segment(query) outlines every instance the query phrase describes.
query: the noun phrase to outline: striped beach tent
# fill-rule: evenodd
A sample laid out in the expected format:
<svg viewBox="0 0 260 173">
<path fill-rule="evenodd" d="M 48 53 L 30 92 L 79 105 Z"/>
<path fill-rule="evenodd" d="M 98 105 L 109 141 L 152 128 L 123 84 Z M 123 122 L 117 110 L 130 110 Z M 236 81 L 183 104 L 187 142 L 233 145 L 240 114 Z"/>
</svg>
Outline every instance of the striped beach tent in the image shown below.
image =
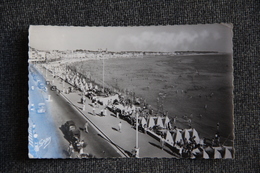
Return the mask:
<svg viewBox="0 0 260 173">
<path fill-rule="evenodd" d="M 164 126 L 166 128 L 168 128 L 168 123 L 170 122 L 170 118 L 169 120 L 168 116 L 165 117 Z"/>
<path fill-rule="evenodd" d="M 174 142 L 176 143 L 181 142 L 182 138 L 182 136 L 180 130 L 177 129 L 177 130 L 175 134 Z"/>
<path fill-rule="evenodd" d="M 166 133 L 166 142 L 172 146 L 174 145 L 173 137 L 172 136 L 170 132 L 168 130 Z"/>
<path fill-rule="evenodd" d="M 156 125 L 155 124 L 153 117 L 150 117 L 149 119 L 148 128 L 152 128 Z"/>
<path fill-rule="evenodd" d="M 144 129 L 144 125 L 148 126 L 147 125 L 147 122 L 145 118 L 143 116 L 141 119 L 141 124 Z"/>
<path fill-rule="evenodd" d="M 85 87 L 86 91 L 90 90 L 89 89 L 88 84 L 86 82 Z"/>
<path fill-rule="evenodd" d="M 93 87 L 92 83 L 89 83 L 89 88 L 92 89 L 93 89 Z"/>
<path fill-rule="evenodd" d="M 209 159 L 209 156 L 203 148 L 203 159 Z"/>
<path fill-rule="evenodd" d="M 192 150 L 192 154 L 196 156 L 199 154 L 201 154 L 201 150 L 200 152 L 199 148 L 196 148 Z"/>
<path fill-rule="evenodd" d="M 224 159 L 232 159 L 232 155 L 228 148 L 226 146 L 225 149 Z"/>
<path fill-rule="evenodd" d="M 186 128 L 183 132 L 183 139 L 186 138 L 189 142 L 190 136 L 190 134 L 188 130 Z"/>
<path fill-rule="evenodd" d="M 221 159 L 222 157 L 220 153 L 217 149 L 218 148 L 214 148 L 214 159 Z"/>
<path fill-rule="evenodd" d="M 197 131 L 193 128 L 192 131 L 192 137 L 195 136 L 194 141 L 195 139 L 196 144 L 200 143 L 200 139 Z"/>
<path fill-rule="evenodd" d="M 156 125 L 160 127 L 164 127 L 163 124 L 162 119 L 163 118 L 159 117 L 158 116 Z"/>
</svg>

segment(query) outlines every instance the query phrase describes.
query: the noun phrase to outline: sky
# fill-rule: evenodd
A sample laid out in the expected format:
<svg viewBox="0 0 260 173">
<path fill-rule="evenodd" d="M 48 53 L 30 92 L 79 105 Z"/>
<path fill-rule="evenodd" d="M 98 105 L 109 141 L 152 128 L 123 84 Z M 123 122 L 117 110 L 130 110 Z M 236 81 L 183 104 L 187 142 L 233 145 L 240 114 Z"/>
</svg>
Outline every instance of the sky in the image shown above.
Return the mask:
<svg viewBox="0 0 260 173">
<path fill-rule="evenodd" d="M 200 24 L 201 25 L 188 25 L 148 26 L 126 27 L 80 27 L 31 25 L 29 29 L 29 45 L 34 48 L 41 50 L 74 50 L 78 49 L 89 50 L 107 49 L 109 51 L 159 51 L 163 52 L 186 51 L 207 51 L 232 52 L 232 24 L 208 24 L 204 25 Z"/>
</svg>

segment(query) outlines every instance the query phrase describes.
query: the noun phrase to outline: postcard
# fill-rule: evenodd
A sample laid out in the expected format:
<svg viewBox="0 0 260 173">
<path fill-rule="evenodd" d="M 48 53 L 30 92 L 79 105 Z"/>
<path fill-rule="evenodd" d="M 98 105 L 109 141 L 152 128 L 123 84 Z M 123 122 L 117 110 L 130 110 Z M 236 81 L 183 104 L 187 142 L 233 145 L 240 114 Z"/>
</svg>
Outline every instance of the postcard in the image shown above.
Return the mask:
<svg viewBox="0 0 260 173">
<path fill-rule="evenodd" d="M 219 159 L 234 159 L 233 71 L 232 24 L 221 23 L 217 24 L 162 26 L 95 27 L 43 26 L 32 25 L 29 29 L 28 76 L 29 113 L 28 144 L 28 154 L 29 158 L 137 158 L 162 158 Z"/>
</svg>

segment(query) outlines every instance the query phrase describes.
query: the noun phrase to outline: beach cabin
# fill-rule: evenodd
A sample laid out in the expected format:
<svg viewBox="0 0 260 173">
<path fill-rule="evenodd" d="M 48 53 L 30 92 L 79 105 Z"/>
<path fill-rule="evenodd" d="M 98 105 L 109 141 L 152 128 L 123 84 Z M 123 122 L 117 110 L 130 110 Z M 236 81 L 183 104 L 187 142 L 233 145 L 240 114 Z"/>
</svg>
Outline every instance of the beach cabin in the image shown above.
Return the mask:
<svg viewBox="0 0 260 173">
<path fill-rule="evenodd" d="M 159 127 L 163 128 L 164 126 L 162 120 L 162 119 L 163 118 L 159 117 L 158 116 L 156 125 Z"/>
<path fill-rule="evenodd" d="M 153 128 L 155 126 L 154 117 L 150 117 L 148 123 L 148 128 Z"/>
<path fill-rule="evenodd" d="M 166 140 L 165 140 L 169 145 L 173 146 L 174 144 L 173 138 L 170 132 L 168 130 L 166 133 Z"/>
</svg>

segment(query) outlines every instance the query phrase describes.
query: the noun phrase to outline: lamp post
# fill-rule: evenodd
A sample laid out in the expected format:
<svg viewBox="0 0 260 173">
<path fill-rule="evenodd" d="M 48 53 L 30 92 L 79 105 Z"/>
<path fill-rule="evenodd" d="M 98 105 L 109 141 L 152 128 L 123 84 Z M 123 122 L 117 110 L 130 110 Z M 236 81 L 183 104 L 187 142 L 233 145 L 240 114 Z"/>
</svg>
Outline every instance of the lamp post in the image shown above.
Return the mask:
<svg viewBox="0 0 260 173">
<path fill-rule="evenodd" d="M 63 93 L 65 93 L 65 78 L 63 81 Z"/>
<path fill-rule="evenodd" d="M 103 93 L 104 91 L 104 56 L 102 57 L 103 61 Z"/>
<path fill-rule="evenodd" d="M 135 153 L 135 157 L 138 158 L 139 158 L 139 149 L 140 149 L 138 145 L 138 123 L 139 125 L 138 120 L 138 113 L 136 110 L 136 140 Z"/>
</svg>

